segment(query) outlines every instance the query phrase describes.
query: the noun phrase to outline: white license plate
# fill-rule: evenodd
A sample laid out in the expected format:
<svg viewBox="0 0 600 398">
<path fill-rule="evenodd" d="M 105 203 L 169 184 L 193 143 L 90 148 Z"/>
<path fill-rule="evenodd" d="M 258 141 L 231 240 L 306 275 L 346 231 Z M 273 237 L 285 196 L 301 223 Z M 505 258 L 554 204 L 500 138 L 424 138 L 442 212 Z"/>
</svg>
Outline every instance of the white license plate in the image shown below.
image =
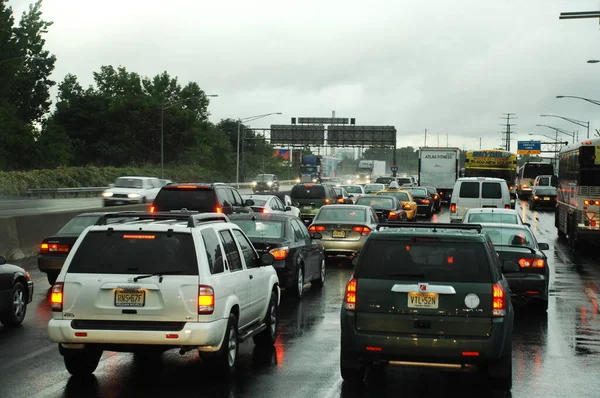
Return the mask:
<svg viewBox="0 0 600 398">
<path fill-rule="evenodd" d="M 121 205 L 125 203 L 122 201 L 116 201 L 115 204 L 117 205 Z"/>
<path fill-rule="evenodd" d="M 408 308 L 418 308 L 437 309 L 439 304 L 439 297 L 437 293 L 420 293 L 412 292 L 408 294 Z"/>
<path fill-rule="evenodd" d="M 332 233 L 332 237 L 335 238 L 344 238 L 346 237 L 346 233 L 347 232 L 343 231 L 334 230 Z"/>
<path fill-rule="evenodd" d="M 312 210 L 312 206 L 308 205 L 306 205 L 301 207 L 303 208 L 301 209 L 306 210 Z"/>
<path fill-rule="evenodd" d="M 550 200 L 550 197 L 544 197 L 544 200 Z"/>
<path fill-rule="evenodd" d="M 115 293 L 115 307 L 143 307 L 145 304 L 145 291 L 124 291 L 117 290 Z"/>
</svg>

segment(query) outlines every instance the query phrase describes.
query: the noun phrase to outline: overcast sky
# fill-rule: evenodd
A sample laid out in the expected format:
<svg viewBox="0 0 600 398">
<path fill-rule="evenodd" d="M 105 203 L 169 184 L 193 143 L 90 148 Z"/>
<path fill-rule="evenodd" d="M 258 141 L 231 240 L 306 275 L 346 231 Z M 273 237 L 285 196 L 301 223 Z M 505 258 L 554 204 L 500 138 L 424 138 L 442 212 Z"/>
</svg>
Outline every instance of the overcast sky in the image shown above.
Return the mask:
<svg viewBox="0 0 600 398">
<path fill-rule="evenodd" d="M 58 57 L 53 78 L 59 82 L 68 73 L 76 74 L 84 87 L 92 83 L 92 73 L 104 65 L 121 66 L 149 77 L 166 71 L 183 83 L 196 80 L 207 94 L 220 94 L 209 105 L 212 121 L 281 111 L 283 115 L 252 122 L 253 127 L 290 123 L 290 117 L 328 117 L 334 110 L 337 117 L 354 117 L 359 125 L 394 125 L 398 131 L 398 146 L 423 146 L 425 128 L 428 132 L 427 145 L 445 145 L 447 133 L 450 145 L 468 149 L 485 148 L 499 147 L 504 113 L 516 113 L 512 150 L 516 151 L 516 140 L 548 139 L 529 136 L 528 132 L 554 136 L 554 130 L 535 126 L 542 123 L 572 131 L 579 130 L 579 138 L 585 138 L 586 129 L 562 120 L 538 115 L 553 114 L 591 122 L 591 136 L 600 125 L 600 107 L 578 99 L 556 99 L 555 95 L 571 95 L 600 100 L 600 64 L 587 64 L 588 59 L 600 59 L 600 27 L 598 19 L 558 20 L 561 12 L 599 10 L 596 0 L 509 0 L 499 1 L 463 0 L 366 1 L 362 0 L 285 2 L 272 0 L 168 0 L 108 0 L 93 2 L 86 0 L 44 0 L 44 18 L 55 22 L 47 35 L 47 48 Z M 33 0 L 14 0 L 10 2 L 17 17 Z"/>
</svg>

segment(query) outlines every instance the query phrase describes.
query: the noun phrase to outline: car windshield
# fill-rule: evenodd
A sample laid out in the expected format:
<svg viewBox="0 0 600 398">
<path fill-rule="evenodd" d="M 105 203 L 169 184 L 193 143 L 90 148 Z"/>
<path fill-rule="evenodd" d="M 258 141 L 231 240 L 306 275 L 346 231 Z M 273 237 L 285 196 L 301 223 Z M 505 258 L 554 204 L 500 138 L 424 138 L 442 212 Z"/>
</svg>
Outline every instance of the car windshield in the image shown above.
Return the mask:
<svg viewBox="0 0 600 398">
<path fill-rule="evenodd" d="M 412 184 L 413 182 L 410 178 L 406 177 L 398 177 L 397 180 L 398 184 L 402 185 L 403 184 Z"/>
<path fill-rule="evenodd" d="M 75 217 L 69 221 L 58 231 L 57 235 L 79 235 L 88 227 L 95 224 L 98 220 L 100 216 L 83 216 Z"/>
<path fill-rule="evenodd" d="M 535 194 L 538 195 L 557 195 L 557 191 L 556 188 L 549 187 L 547 188 L 536 188 L 535 190 Z"/>
<path fill-rule="evenodd" d="M 258 221 L 232 219 L 231 221 L 239 226 L 249 238 L 272 239 L 278 239 L 283 237 L 284 231 L 284 222 L 272 220 L 274 221 L 256 220 Z"/>
<path fill-rule="evenodd" d="M 326 206 L 321 208 L 321 209 L 314 219 L 315 222 L 327 222 L 331 221 L 336 222 L 365 222 L 366 218 L 366 212 L 364 208 L 348 207 L 334 207 Z"/>
<path fill-rule="evenodd" d="M 378 195 L 392 196 L 395 197 L 397 200 L 402 201 L 410 201 L 408 194 L 404 192 L 379 192 L 375 194 Z"/>
<path fill-rule="evenodd" d="M 143 186 L 143 182 L 141 179 L 135 178 L 127 178 L 121 177 L 116 180 L 114 184 L 114 187 L 119 188 L 128 188 L 141 189 Z"/>
<path fill-rule="evenodd" d="M 339 187 L 334 187 L 334 192 L 335 190 L 336 195 L 340 195 L 345 196 L 345 193 L 343 189 Z"/>
<path fill-rule="evenodd" d="M 365 193 L 366 192 L 374 192 L 379 191 L 385 189 L 385 186 L 382 184 L 368 184 L 364 186 Z"/>
<path fill-rule="evenodd" d="M 518 216 L 515 214 L 497 213 L 493 213 L 470 213 L 465 217 L 465 221 L 469 223 L 494 223 L 515 224 L 519 224 L 518 220 Z"/>
<path fill-rule="evenodd" d="M 255 177 L 254 181 L 259 182 L 265 182 L 272 181 L 273 179 L 273 175 L 271 174 L 260 174 Z"/>
<path fill-rule="evenodd" d="M 427 190 L 425 189 L 414 188 L 410 190 L 410 191 L 413 196 L 422 197 L 428 196 Z"/>
<path fill-rule="evenodd" d="M 387 197 L 367 197 L 369 198 L 362 197 L 355 203 L 358 205 L 362 205 L 369 206 L 375 209 L 380 210 L 389 210 L 396 209 L 396 206 L 394 204 L 395 199 Z"/>
<path fill-rule="evenodd" d="M 306 185 L 297 185 L 293 187 L 291 191 L 291 195 L 292 199 L 320 199 L 325 198 L 325 188 L 320 185 L 314 185 L 308 184 Z"/>
<path fill-rule="evenodd" d="M 356 193 L 361 194 L 362 192 L 362 191 L 361 187 L 357 186 L 347 185 L 343 186 L 342 187 L 349 193 Z"/>
<path fill-rule="evenodd" d="M 249 199 L 253 201 L 254 202 L 254 206 L 264 206 L 267 202 L 267 200 L 254 198 L 246 198 L 244 199 Z"/>
<path fill-rule="evenodd" d="M 493 226 L 485 226 L 484 224 L 483 229 L 486 231 L 494 245 L 511 246 L 521 246 L 533 248 L 536 248 L 535 240 L 531 233 L 525 228 L 521 229 Z"/>
</svg>

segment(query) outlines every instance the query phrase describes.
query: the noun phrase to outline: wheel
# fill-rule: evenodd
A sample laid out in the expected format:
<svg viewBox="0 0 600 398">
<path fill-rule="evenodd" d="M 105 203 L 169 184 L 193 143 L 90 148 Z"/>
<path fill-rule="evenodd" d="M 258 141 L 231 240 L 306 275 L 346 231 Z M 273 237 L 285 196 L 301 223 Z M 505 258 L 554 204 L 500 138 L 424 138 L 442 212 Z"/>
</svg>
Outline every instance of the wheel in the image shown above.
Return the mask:
<svg viewBox="0 0 600 398">
<path fill-rule="evenodd" d="M 304 280 L 303 265 L 301 261 L 298 261 L 297 265 L 296 276 L 294 280 L 295 282 L 293 287 L 292 285 L 292 295 L 298 299 L 302 299 L 303 295 L 304 285 Z"/>
<path fill-rule="evenodd" d="M 366 366 L 360 363 L 352 361 L 347 358 L 342 354 L 340 356 L 340 370 L 343 380 L 349 383 L 356 384 L 362 384 L 366 371 Z"/>
<path fill-rule="evenodd" d="M 491 361 L 488 365 L 488 373 L 490 380 L 494 386 L 506 390 L 510 390 L 512 387 L 512 342 L 509 341 L 501 358 L 497 360 Z"/>
<path fill-rule="evenodd" d="M 254 336 L 254 340 L 255 344 L 269 347 L 273 345 L 275 341 L 277 333 L 278 319 L 278 315 L 277 296 L 275 291 L 272 291 L 267 312 L 263 321 L 267 326 L 265 330 Z"/>
<path fill-rule="evenodd" d="M 239 349 L 238 338 L 238 330 L 237 326 L 238 322 L 237 318 L 234 314 L 230 314 L 224 339 L 221 347 L 216 356 L 217 366 L 223 370 L 229 375 L 230 375 L 234 372 Z"/>
<path fill-rule="evenodd" d="M 58 273 L 47 273 L 47 279 L 50 285 L 54 285 L 57 279 L 58 275 Z"/>
<path fill-rule="evenodd" d="M 0 317 L 0 321 L 3 325 L 11 327 L 17 326 L 21 324 L 25 318 L 27 306 L 27 294 L 25 288 L 22 283 L 18 282 L 13 285 L 10 297 L 11 297 L 11 305 Z"/>
<path fill-rule="evenodd" d="M 312 283 L 317 286 L 321 287 L 324 285 L 326 273 L 326 268 L 325 259 L 323 258 L 321 262 L 319 278 L 313 281 Z"/>
<path fill-rule="evenodd" d="M 96 369 L 102 355 L 102 350 L 87 348 L 74 350 L 66 349 L 60 349 L 67 371 L 74 376 L 87 376 L 92 374 Z"/>
</svg>

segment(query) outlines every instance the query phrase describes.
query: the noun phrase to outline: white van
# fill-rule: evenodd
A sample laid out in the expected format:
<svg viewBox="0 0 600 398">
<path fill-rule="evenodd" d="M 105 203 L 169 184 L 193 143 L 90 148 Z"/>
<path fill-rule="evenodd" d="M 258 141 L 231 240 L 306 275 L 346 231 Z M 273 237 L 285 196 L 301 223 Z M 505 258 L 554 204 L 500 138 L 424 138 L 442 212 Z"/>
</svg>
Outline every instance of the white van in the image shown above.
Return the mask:
<svg viewBox="0 0 600 398">
<path fill-rule="evenodd" d="M 511 201 L 509 188 L 505 180 L 499 178 L 483 177 L 464 177 L 457 179 L 455 184 L 450 202 L 450 219 L 451 223 L 460 222 L 469 208 L 500 208 L 511 209 Z"/>
</svg>

